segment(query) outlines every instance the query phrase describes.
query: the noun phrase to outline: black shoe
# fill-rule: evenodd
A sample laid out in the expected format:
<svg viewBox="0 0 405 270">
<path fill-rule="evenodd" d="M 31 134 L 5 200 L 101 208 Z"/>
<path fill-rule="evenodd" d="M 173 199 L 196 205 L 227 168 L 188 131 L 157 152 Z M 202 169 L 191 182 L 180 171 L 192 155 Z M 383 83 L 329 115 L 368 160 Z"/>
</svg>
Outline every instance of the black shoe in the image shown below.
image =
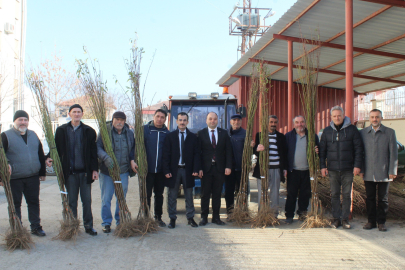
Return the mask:
<svg viewBox="0 0 405 270">
<path fill-rule="evenodd" d="M 386 232 L 387 230 L 386 226 L 384 225 L 386 224 L 378 224 L 378 227 L 379 231 Z"/>
<path fill-rule="evenodd" d="M 293 223 L 293 218 L 286 218 L 285 221 L 286 224 L 290 224 Z"/>
<path fill-rule="evenodd" d="M 177 219 L 170 219 L 170 222 L 168 226 L 169 229 L 174 229 L 176 225 L 175 226 L 176 220 Z"/>
<path fill-rule="evenodd" d="M 208 221 L 206 217 L 203 217 L 199 223 L 199 226 L 203 226 L 207 225 Z"/>
<path fill-rule="evenodd" d="M 219 225 L 223 226 L 221 225 L 226 225 L 226 223 L 222 221 L 218 218 L 214 219 L 212 219 L 212 223 L 216 223 L 215 224 Z"/>
<path fill-rule="evenodd" d="M 93 228 L 86 228 L 85 231 L 86 233 L 92 236 L 96 236 L 97 235 L 97 231 Z"/>
<path fill-rule="evenodd" d="M 363 226 L 363 229 L 368 230 L 370 230 L 377 227 L 375 223 L 368 222 L 368 223 Z"/>
<path fill-rule="evenodd" d="M 42 237 L 45 236 L 46 236 L 46 234 L 42 229 L 42 227 L 37 227 L 39 228 L 33 229 L 31 230 L 31 234 Z"/>
<path fill-rule="evenodd" d="M 198 227 L 198 226 L 194 219 L 193 218 L 189 218 L 191 219 L 188 219 L 188 225 L 190 225 L 192 227 Z"/>
<path fill-rule="evenodd" d="M 161 227 L 166 227 L 166 223 L 162 221 L 161 217 L 155 217 L 155 221 L 158 222 L 158 226 Z"/>
<path fill-rule="evenodd" d="M 104 229 L 103 227 L 103 232 L 106 233 L 110 233 L 111 232 L 111 228 L 110 225 L 105 225 Z"/>
<path fill-rule="evenodd" d="M 342 227 L 345 229 L 351 229 L 351 226 L 349 222 L 347 221 L 349 220 L 343 220 L 342 223 Z"/>
<path fill-rule="evenodd" d="M 341 227 L 341 223 L 340 219 L 335 219 L 331 222 L 330 227 L 335 229 L 339 227 L 340 225 Z"/>
</svg>

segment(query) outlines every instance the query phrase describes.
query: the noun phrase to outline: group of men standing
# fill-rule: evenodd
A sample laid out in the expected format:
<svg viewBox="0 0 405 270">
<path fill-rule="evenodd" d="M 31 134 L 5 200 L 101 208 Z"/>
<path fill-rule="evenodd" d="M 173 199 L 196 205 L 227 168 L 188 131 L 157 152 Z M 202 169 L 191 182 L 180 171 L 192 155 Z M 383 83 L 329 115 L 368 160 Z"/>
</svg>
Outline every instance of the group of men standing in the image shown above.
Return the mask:
<svg viewBox="0 0 405 270">
<path fill-rule="evenodd" d="M 235 195 L 240 185 L 243 149 L 247 132 L 241 127 L 242 117 L 238 114 L 231 116 L 229 131 L 218 127 L 218 115 L 213 112 L 208 113 L 206 120 L 207 127 L 194 134 L 187 128 L 189 117 L 187 113 L 181 111 L 177 116 L 177 130 L 170 132 L 165 125 L 167 111 L 159 109 L 155 113 L 152 120 L 144 126 L 144 140 L 148 164 L 148 171 L 146 180 L 148 205 L 151 206 L 151 198 L 154 193 L 154 218 L 162 228 L 167 225 L 162 221 L 164 188 L 168 186 L 168 212 L 170 220 L 168 227 L 172 229 L 176 227 L 177 211 L 177 198 L 180 185 L 183 186 L 186 204 L 186 216 L 190 227 L 199 227 L 194 218 L 193 189 L 196 177 L 201 178 L 202 191 L 200 227 L 208 224 L 209 204 L 212 196 L 212 224 L 226 225 L 220 218 L 221 196 L 224 183 L 226 205 L 228 216 L 233 211 Z M 350 228 L 349 218 L 351 203 L 353 176 L 360 175 L 365 181 L 367 201 L 368 222 L 363 229 L 371 229 L 378 226 L 380 231 L 386 231 L 385 223 L 388 210 L 388 186 L 397 174 L 398 155 L 395 131 L 381 124 L 382 116 L 381 111 L 375 109 L 370 112 L 370 126 L 360 131 L 351 123 L 341 107 L 336 106 L 331 109 L 332 122 L 323 132 L 320 140 L 315 136 L 315 150 L 319 155 L 322 176 L 329 176 L 332 201 L 332 227 Z M 86 233 L 94 236 L 98 233 L 93 227 L 93 218 L 91 206 L 91 184 L 98 179 L 101 191 L 101 212 L 103 231 L 109 234 L 114 217 L 118 226 L 120 221 L 118 201 L 113 218 L 111 211 L 111 203 L 114 192 L 114 185 L 109 171 L 114 165 L 113 159 L 105 152 L 102 136 L 81 121 L 83 109 L 78 103 L 69 108 L 70 122 L 56 129 L 55 140 L 62 167 L 70 206 L 76 218 L 79 192 L 83 209 L 83 221 Z M 256 134 L 255 140 L 249 143 L 257 157 L 261 151 L 269 151 L 268 178 L 271 206 L 277 219 L 279 212 L 279 196 L 280 182 L 287 182 L 287 198 L 285 208 L 286 224 L 292 224 L 298 199 L 297 213 L 301 221 L 306 216 L 311 195 L 311 182 L 307 157 L 308 133 L 304 116 L 297 116 L 292 119 L 295 128 L 285 135 L 277 131 L 278 116 L 270 115 L 268 132 L 269 148 L 265 149 L 260 142 L 260 133 Z M 52 159 L 44 154 L 42 145 L 35 132 L 28 130 L 29 116 L 25 111 L 16 111 L 14 118 L 14 128 L 1 133 L 3 146 L 10 165 L 11 187 L 17 215 L 21 218 L 21 203 L 23 194 L 27 203 L 32 235 L 45 236 L 39 218 L 39 185 L 45 178 L 45 164 L 52 167 Z M 126 122 L 126 114 L 117 110 L 107 126 L 115 157 L 120 168 L 120 176 L 125 196 L 128 190 L 129 179 L 137 173 L 138 166 L 135 162 L 135 146 L 134 133 Z M 257 177 L 259 200 L 261 187 L 260 166 L 258 161 L 252 176 Z M 378 193 L 378 209 L 376 199 Z M 343 198 L 341 207 L 341 193 Z"/>
</svg>

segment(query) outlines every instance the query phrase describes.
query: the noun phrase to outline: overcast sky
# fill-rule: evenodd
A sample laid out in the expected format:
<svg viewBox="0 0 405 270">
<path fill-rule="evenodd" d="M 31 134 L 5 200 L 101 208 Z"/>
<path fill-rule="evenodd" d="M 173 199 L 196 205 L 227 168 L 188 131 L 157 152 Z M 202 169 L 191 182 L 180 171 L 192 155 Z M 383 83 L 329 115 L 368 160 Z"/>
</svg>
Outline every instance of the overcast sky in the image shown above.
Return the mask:
<svg viewBox="0 0 405 270">
<path fill-rule="evenodd" d="M 34 66 L 50 58 L 54 52 L 63 57 L 63 64 L 74 74 L 76 70 L 74 59 L 84 59 L 88 56 L 83 53 L 83 46 L 86 46 L 92 58 L 97 58 L 110 89 L 116 88 L 114 76 L 124 85 L 128 79 L 123 58 L 128 58 L 131 45 L 129 40 L 138 37 L 138 43 L 145 51 L 141 68 L 144 79 L 155 51 L 157 51 L 147 81 L 145 94 L 147 105 L 164 99 L 173 94 L 187 94 L 190 90 L 202 94 L 221 90 L 216 83 L 220 78 L 237 60 L 237 49 L 240 39 L 234 36 L 229 36 L 229 17 L 237 0 L 217 0 L 134 1 L 72 0 L 66 1 L 44 0 L 29 0 L 27 4 L 27 20 L 26 63 Z M 252 7 L 273 8 L 275 15 L 265 21 L 273 25 L 297 0 L 252 0 Z"/>
</svg>

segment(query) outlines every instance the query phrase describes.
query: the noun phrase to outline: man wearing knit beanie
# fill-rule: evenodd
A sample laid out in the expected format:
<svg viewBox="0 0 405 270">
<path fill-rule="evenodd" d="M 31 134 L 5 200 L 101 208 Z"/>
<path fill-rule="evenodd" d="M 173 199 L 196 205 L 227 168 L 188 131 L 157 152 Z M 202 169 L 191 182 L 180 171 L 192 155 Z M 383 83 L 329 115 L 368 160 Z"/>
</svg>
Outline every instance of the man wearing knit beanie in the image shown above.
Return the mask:
<svg viewBox="0 0 405 270">
<path fill-rule="evenodd" d="M 11 178 L 10 184 L 15 207 L 17 215 L 21 221 L 21 207 L 23 194 L 28 207 L 28 217 L 31 227 L 31 233 L 38 236 L 46 236 L 40 224 L 40 206 L 39 201 L 40 181 L 44 181 L 46 173 L 45 166 L 45 159 L 42 144 L 35 132 L 31 130 L 28 130 L 29 118 L 28 114 L 22 110 L 17 110 L 13 118 L 14 124 L 13 128 L 1 133 L 2 144 L 9 163 Z"/>
<path fill-rule="evenodd" d="M 134 176 L 138 167 L 134 160 L 135 156 L 135 146 L 134 133 L 125 122 L 126 122 L 126 116 L 124 112 L 116 111 L 113 115 L 112 123 L 108 124 L 107 126 L 113 146 L 114 154 L 120 169 L 120 178 L 125 197 L 128 189 L 128 183 L 129 177 Z M 102 162 L 100 165 L 99 185 L 100 183 L 102 205 L 101 210 L 103 233 L 110 233 L 113 216 L 111 212 L 111 201 L 115 192 L 114 183 L 109 171 L 114 165 L 113 159 L 107 153 L 104 148 L 101 133 L 99 133 L 97 140 L 97 151 L 98 157 Z M 116 224 L 120 223 L 119 209 L 118 200 L 116 202 L 115 216 Z"/>
</svg>

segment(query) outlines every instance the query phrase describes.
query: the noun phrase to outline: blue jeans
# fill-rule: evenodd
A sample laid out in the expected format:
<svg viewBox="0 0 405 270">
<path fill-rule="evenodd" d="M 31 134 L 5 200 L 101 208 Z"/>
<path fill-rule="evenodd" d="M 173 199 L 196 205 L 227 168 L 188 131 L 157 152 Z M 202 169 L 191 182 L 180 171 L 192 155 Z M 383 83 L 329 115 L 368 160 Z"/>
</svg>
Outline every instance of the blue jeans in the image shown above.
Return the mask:
<svg viewBox="0 0 405 270">
<path fill-rule="evenodd" d="M 101 208 L 102 226 L 111 225 L 113 219 L 111 211 L 111 201 L 115 190 L 113 181 L 111 177 L 100 172 L 99 179 L 101 194 L 102 205 Z M 121 180 L 124 193 L 125 197 L 128 189 L 128 184 L 129 174 L 128 172 L 120 175 Z M 117 226 L 120 222 L 119 211 L 119 205 L 117 199 L 116 204 L 115 218 Z"/>
</svg>

